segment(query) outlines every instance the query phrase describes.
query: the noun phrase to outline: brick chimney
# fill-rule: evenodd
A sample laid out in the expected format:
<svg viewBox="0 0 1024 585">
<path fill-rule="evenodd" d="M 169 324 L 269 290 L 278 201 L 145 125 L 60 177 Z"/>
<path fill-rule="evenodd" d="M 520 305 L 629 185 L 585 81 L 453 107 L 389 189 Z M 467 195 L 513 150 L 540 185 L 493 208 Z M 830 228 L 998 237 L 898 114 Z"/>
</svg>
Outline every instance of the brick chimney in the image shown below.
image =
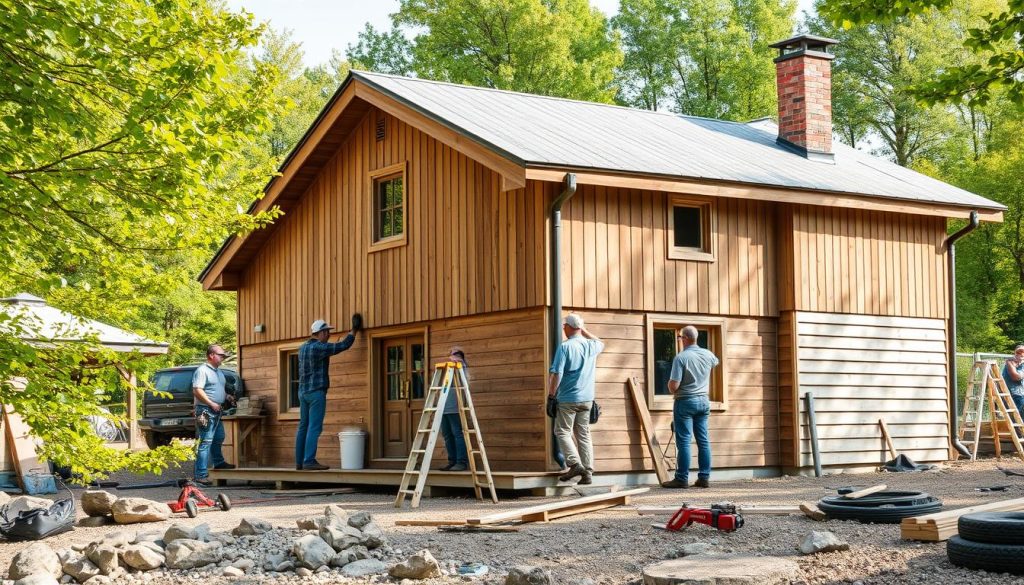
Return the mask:
<svg viewBox="0 0 1024 585">
<path fill-rule="evenodd" d="M 779 55 L 775 60 L 777 75 L 779 126 L 777 142 L 796 151 L 809 159 L 827 162 L 833 161 L 832 144 L 831 61 L 835 56 L 828 52 L 830 46 L 837 44 L 837 40 L 805 34 L 772 44 L 770 47 L 779 49 Z"/>
</svg>

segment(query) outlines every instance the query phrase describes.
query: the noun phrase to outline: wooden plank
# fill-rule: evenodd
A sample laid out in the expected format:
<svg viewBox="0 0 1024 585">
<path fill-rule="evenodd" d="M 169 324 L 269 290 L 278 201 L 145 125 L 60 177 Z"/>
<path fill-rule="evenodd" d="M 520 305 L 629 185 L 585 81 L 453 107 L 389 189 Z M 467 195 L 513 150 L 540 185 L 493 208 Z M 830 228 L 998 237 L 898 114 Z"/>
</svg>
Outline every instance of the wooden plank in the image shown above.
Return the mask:
<svg viewBox="0 0 1024 585">
<path fill-rule="evenodd" d="M 439 526 L 466 525 L 466 520 L 456 520 L 452 519 L 444 520 L 429 520 L 407 519 L 400 519 L 395 521 L 395 526 L 428 526 L 432 527 Z"/>
<path fill-rule="evenodd" d="M 629 389 L 633 404 L 640 421 L 640 430 L 645 439 L 659 482 L 668 482 L 671 478 L 669 473 L 668 466 L 664 460 L 664 452 L 657 437 L 646 403 L 646 399 L 642 395 L 636 377 L 631 377 L 628 382 Z"/>
<path fill-rule="evenodd" d="M 543 521 L 549 518 L 559 517 L 627 504 L 631 496 L 647 492 L 650 488 L 638 488 L 629 490 L 595 495 L 519 509 L 465 520 L 469 524 L 494 524 L 513 521 L 529 522 L 536 521 Z"/>
<path fill-rule="evenodd" d="M 886 484 L 879 484 L 874 486 L 860 490 L 848 493 L 843 495 L 843 498 L 848 499 L 857 499 L 876 493 L 883 491 L 888 488 Z"/>
<path fill-rule="evenodd" d="M 890 454 L 893 459 L 896 459 L 898 455 L 891 438 L 885 421 L 884 419 L 880 418 L 878 422 L 884 439 Z"/>
<path fill-rule="evenodd" d="M 903 519 L 900 526 L 901 530 L 901 538 L 908 540 L 916 540 L 940 542 L 958 534 L 957 522 L 960 516 L 978 512 L 1016 511 L 1024 510 L 1024 498 L 1019 498 L 934 513 L 926 515 Z"/>
</svg>

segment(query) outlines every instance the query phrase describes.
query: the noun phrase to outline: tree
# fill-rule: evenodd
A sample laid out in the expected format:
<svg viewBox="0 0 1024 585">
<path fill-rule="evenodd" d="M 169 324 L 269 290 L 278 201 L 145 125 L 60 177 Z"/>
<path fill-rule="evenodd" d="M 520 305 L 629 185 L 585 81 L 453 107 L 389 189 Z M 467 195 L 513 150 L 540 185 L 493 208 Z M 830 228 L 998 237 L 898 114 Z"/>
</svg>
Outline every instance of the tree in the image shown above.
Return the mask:
<svg viewBox="0 0 1024 585">
<path fill-rule="evenodd" d="M 399 29 L 379 32 L 372 24 L 367 23 L 363 31 L 359 32 L 357 44 L 347 46 L 347 59 L 359 69 L 404 76 L 410 76 L 413 72 L 412 57 L 412 44 Z"/>
</svg>

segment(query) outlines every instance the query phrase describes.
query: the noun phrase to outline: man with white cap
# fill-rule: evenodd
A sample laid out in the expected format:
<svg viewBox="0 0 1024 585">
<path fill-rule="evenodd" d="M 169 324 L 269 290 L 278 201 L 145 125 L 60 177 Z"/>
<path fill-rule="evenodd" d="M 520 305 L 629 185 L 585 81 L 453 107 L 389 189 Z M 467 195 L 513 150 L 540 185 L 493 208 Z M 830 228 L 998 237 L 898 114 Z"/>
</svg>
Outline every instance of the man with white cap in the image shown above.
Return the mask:
<svg viewBox="0 0 1024 585">
<path fill-rule="evenodd" d="M 562 481 L 567 481 L 580 476 L 579 484 L 592 484 L 593 462 L 593 451 L 589 428 L 590 413 L 595 397 L 595 373 L 597 356 L 604 350 L 604 343 L 586 329 L 582 317 L 572 312 L 564 320 L 563 331 L 567 339 L 559 345 L 549 370 L 549 397 L 556 397 L 558 403 L 555 421 L 555 435 L 561 452 L 565 455 L 568 470 L 558 478 Z"/>
<path fill-rule="evenodd" d="M 331 343 L 327 341 L 333 327 L 323 320 L 315 320 L 311 326 L 311 338 L 299 347 L 299 390 L 300 418 L 296 438 L 296 470 L 324 470 L 329 468 L 316 460 L 317 445 L 322 429 L 326 405 L 326 395 L 329 385 L 329 361 L 331 357 L 350 348 L 354 342 L 356 333 L 362 328 L 362 316 L 357 313 L 352 316 L 352 326 L 348 335 L 341 342 Z"/>
</svg>

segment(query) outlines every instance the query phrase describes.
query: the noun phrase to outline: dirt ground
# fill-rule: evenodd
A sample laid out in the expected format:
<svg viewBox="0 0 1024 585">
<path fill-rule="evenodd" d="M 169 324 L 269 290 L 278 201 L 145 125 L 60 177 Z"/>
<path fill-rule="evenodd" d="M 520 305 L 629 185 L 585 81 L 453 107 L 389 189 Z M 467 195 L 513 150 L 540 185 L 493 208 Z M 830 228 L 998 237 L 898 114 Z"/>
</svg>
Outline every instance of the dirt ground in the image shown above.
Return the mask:
<svg viewBox="0 0 1024 585">
<path fill-rule="evenodd" d="M 721 533 L 700 524 L 677 534 L 652 529 L 649 524 L 666 518 L 637 515 L 635 506 L 671 506 L 729 501 L 739 504 L 783 505 L 816 500 L 843 486 L 868 486 L 884 482 L 890 489 L 924 491 L 941 498 L 946 509 L 1024 496 L 1024 477 L 1008 477 L 996 469 L 997 465 L 1024 471 L 1021 461 L 1005 459 L 950 464 L 939 471 L 910 474 L 874 474 L 834 475 L 821 478 L 790 477 L 722 482 L 714 482 L 709 490 L 668 490 L 657 487 L 635 498 L 631 506 L 568 517 L 545 524 L 535 523 L 521 525 L 518 532 L 491 534 L 464 534 L 440 532 L 436 528 L 394 526 L 398 519 L 457 519 L 557 500 L 559 498 L 503 497 L 498 505 L 477 502 L 471 497 L 425 498 L 417 510 L 394 509 L 391 489 L 330 496 L 309 497 L 235 506 L 230 512 L 206 511 L 193 521 L 182 516 L 163 523 L 140 525 L 124 529 L 154 530 L 170 525 L 172 521 L 209 524 L 214 530 L 230 530 L 244 517 L 258 517 L 280 526 L 294 527 L 296 519 L 319 513 L 327 502 L 372 513 L 394 547 L 407 555 L 426 547 L 448 569 L 470 560 L 485 563 L 492 570 L 481 582 L 502 583 L 508 570 L 517 565 L 536 565 L 551 570 L 556 584 L 638 584 L 643 566 L 677 556 L 682 545 L 699 542 L 710 543 L 716 551 L 791 557 L 800 564 L 803 582 L 815 584 L 1023 583 L 1024 578 L 959 569 L 947 562 L 944 543 L 919 543 L 900 540 L 898 525 L 873 525 L 847 521 L 814 522 L 802 516 L 746 516 L 745 526 L 735 533 Z M 799 542 L 810 530 L 828 530 L 850 543 L 850 551 L 801 556 L 795 549 Z M 46 541 L 55 549 L 94 539 L 121 527 L 79 528 Z M 118 495 L 166 501 L 178 495 L 176 487 L 117 491 Z M 231 486 L 224 490 L 238 503 L 247 498 L 266 498 L 269 487 Z M 0 542 L 0 570 L 5 571 L 13 555 L 26 544 Z M 1008 492 L 977 492 L 974 487 L 1010 485 Z M 431 582 L 442 583 L 464 582 L 462 578 L 448 577 Z M 268 579 L 253 577 L 245 582 L 262 582 Z M 208 488 L 207 494 L 218 494 L 218 488 Z M 182 576 L 182 584 L 195 579 Z"/>
</svg>

